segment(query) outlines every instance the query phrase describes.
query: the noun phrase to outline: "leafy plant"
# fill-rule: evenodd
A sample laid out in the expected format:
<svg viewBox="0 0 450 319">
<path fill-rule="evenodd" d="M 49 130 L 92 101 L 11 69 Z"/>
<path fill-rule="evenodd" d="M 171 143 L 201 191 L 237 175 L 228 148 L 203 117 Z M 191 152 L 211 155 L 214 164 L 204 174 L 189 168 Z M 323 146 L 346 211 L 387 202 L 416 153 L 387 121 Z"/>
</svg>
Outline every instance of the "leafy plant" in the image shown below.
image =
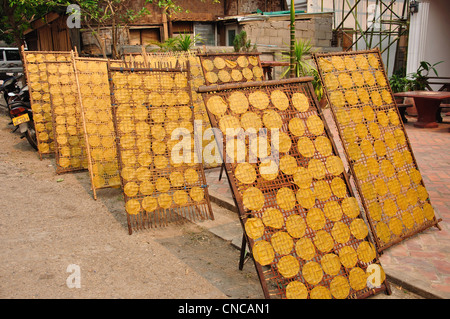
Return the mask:
<svg viewBox="0 0 450 319">
<path fill-rule="evenodd" d="M 314 68 L 310 62 L 311 60 L 311 54 L 313 51 L 313 47 L 310 40 L 303 41 L 301 38 L 295 41 L 293 50 L 294 58 L 294 73 L 295 77 L 307 76 L 312 74 L 312 70 L 314 70 Z M 291 51 L 281 51 L 283 61 L 291 61 Z M 284 77 L 291 71 L 291 65 L 283 72 L 282 77 Z"/>
<path fill-rule="evenodd" d="M 413 90 L 424 90 L 429 87 L 429 81 L 428 83 L 430 71 L 431 72 L 432 72 L 437 76 L 439 76 L 435 67 L 439 64 L 444 62 L 445 61 L 440 61 L 434 64 L 430 64 L 430 63 L 425 61 L 421 61 L 417 71 L 409 75 L 411 78 L 410 88 Z"/>
<path fill-rule="evenodd" d="M 247 34 L 245 30 L 243 30 L 238 34 L 236 35 L 233 41 L 234 51 L 237 52 L 250 52 L 252 47 L 251 42 L 248 38 L 247 40 Z M 256 45 L 255 43 L 252 50 L 256 50 Z"/>
<path fill-rule="evenodd" d="M 204 41 L 200 35 L 201 34 L 198 34 L 193 37 L 192 38 L 190 34 L 184 34 L 180 35 L 176 38 L 176 42 L 175 49 L 179 51 L 189 51 L 197 42 L 203 43 Z"/>
<path fill-rule="evenodd" d="M 401 68 L 393 73 L 389 80 L 390 85 L 393 92 L 394 93 L 403 92 L 408 90 L 411 86 L 411 80 L 406 77 L 406 73 L 404 68 Z"/>
<path fill-rule="evenodd" d="M 323 98 L 323 88 L 321 80 L 318 72 L 313 65 L 311 57 L 311 55 L 313 52 L 313 46 L 310 40 L 303 41 L 302 39 L 299 39 L 294 42 L 293 50 L 286 51 L 282 51 L 282 60 L 285 61 L 291 62 L 291 53 L 293 53 L 294 61 L 294 77 L 311 76 L 315 77 L 312 82 L 314 89 L 316 95 L 319 101 Z M 281 77 L 292 76 L 291 70 L 292 72 L 291 65 L 284 70 Z"/>
</svg>

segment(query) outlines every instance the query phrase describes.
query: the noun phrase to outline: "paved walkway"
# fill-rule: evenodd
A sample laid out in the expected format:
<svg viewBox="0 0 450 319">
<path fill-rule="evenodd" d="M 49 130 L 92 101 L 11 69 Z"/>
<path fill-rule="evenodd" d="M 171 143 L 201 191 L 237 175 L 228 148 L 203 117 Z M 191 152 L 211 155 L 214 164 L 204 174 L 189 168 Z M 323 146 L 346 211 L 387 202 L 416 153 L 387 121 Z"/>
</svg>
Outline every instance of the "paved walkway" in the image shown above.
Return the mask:
<svg viewBox="0 0 450 319">
<path fill-rule="evenodd" d="M 450 116 L 443 119 L 449 123 L 440 124 L 439 128 L 433 129 L 420 129 L 413 126 L 415 118 L 411 118 L 405 126 L 411 145 L 437 217 L 443 219 L 440 223 L 441 231 L 434 227 L 412 237 L 384 251 L 380 258 L 382 265 L 392 282 L 430 298 L 436 297 L 450 299 L 450 230 L 447 222 L 450 218 Z M 218 180 L 220 168 L 206 170 L 206 175 L 210 196 L 212 201 L 229 209 L 236 210 L 225 172 L 221 181 Z M 236 215 L 236 219 L 220 225 L 211 230 L 220 236 L 232 241 L 236 246 L 241 247 L 242 229 Z M 329 120 L 330 114 L 325 111 L 325 115 Z M 334 132 L 334 127 L 330 126 L 331 131 Z M 341 149 L 339 144 L 337 149 Z"/>
</svg>

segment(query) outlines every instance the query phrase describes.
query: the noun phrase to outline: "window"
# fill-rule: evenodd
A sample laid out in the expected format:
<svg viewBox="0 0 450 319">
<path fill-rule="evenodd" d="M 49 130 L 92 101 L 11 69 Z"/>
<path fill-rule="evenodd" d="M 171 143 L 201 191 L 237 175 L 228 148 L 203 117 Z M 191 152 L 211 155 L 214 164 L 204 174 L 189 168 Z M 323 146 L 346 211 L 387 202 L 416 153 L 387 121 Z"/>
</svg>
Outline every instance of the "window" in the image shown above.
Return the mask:
<svg viewBox="0 0 450 319">
<path fill-rule="evenodd" d="M 21 60 L 20 55 L 18 50 L 5 50 L 6 54 L 6 57 L 7 61 L 19 61 Z"/>
<path fill-rule="evenodd" d="M 229 29 L 227 32 L 227 37 L 228 41 L 227 45 L 229 46 L 233 46 L 233 44 L 236 34 L 236 29 Z"/>
<path fill-rule="evenodd" d="M 197 40 L 196 45 L 201 45 L 203 44 L 209 46 L 215 46 L 216 44 L 215 37 L 216 39 L 215 32 L 215 26 L 214 24 L 202 23 L 196 23 L 194 26 L 194 32 L 196 37 L 198 34 L 202 41 L 198 41 Z"/>
<path fill-rule="evenodd" d="M 0 61 L 4 61 L 4 50 L 0 50 Z"/>
</svg>

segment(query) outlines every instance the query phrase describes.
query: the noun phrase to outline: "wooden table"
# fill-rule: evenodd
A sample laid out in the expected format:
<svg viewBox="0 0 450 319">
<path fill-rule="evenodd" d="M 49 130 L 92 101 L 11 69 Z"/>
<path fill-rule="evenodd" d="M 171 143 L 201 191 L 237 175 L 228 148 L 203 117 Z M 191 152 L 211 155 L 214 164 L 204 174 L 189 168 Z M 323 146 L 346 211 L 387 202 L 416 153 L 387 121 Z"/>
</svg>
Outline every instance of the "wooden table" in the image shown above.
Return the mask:
<svg viewBox="0 0 450 319">
<path fill-rule="evenodd" d="M 272 80 L 272 71 L 273 67 L 278 66 L 290 66 L 290 62 L 274 61 L 261 61 L 261 66 L 263 69 L 263 71 L 265 79 L 270 80 Z"/>
<path fill-rule="evenodd" d="M 434 128 L 438 127 L 438 123 L 436 121 L 436 114 L 439 109 L 439 106 L 442 100 L 450 98 L 450 92 L 436 91 L 411 91 L 409 92 L 403 92 L 395 93 L 394 96 L 399 97 L 410 97 L 414 99 L 414 103 L 416 107 L 418 115 L 418 121 L 413 125 L 421 128 Z"/>
</svg>

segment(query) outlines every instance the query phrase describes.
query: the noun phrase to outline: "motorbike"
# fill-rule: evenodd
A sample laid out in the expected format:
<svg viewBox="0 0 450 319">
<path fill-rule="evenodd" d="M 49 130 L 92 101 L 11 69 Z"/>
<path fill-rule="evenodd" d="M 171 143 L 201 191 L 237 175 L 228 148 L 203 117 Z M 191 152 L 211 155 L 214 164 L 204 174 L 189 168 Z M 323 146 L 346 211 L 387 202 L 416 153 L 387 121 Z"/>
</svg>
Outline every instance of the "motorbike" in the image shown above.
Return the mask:
<svg viewBox="0 0 450 319">
<path fill-rule="evenodd" d="M 21 138 L 25 137 L 31 146 L 36 150 L 38 149 L 37 143 L 36 132 L 34 125 L 33 116 L 29 94 L 28 86 L 24 86 L 18 93 L 12 92 L 8 92 L 8 107 L 10 116 L 12 120 L 12 124 L 17 128 L 14 131 L 18 129 L 21 134 L 22 134 Z"/>
<path fill-rule="evenodd" d="M 4 102 L 6 103 L 4 106 L 7 110 L 9 116 L 11 117 L 10 111 L 9 104 L 14 98 L 13 97 L 9 95 L 9 93 L 13 93 L 17 94 L 20 92 L 20 88 L 18 84 L 18 79 L 19 81 L 20 76 L 14 76 L 5 80 L 1 86 L 0 87 L 0 91 L 3 96 Z"/>
</svg>

